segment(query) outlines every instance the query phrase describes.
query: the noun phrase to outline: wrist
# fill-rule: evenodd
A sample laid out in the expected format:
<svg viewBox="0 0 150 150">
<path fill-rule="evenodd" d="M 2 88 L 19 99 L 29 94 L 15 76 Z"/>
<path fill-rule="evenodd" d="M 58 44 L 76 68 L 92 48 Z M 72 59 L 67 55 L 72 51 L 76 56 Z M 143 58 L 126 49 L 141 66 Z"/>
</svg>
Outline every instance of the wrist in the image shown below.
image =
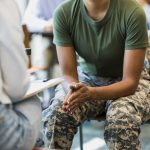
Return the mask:
<svg viewBox="0 0 150 150">
<path fill-rule="evenodd" d="M 89 87 L 90 97 L 91 100 L 95 100 L 96 99 L 96 95 L 95 97 L 96 94 L 95 91 L 95 87 Z"/>
<path fill-rule="evenodd" d="M 69 84 L 74 83 L 78 83 L 79 81 L 77 77 L 67 76 L 65 74 L 64 79 L 64 81 Z"/>
<path fill-rule="evenodd" d="M 74 80 L 72 79 L 68 79 L 64 78 L 64 80 L 62 84 L 66 94 L 70 91 L 70 85 L 75 84 L 73 83 L 78 83 L 79 81 L 75 79 Z"/>
</svg>

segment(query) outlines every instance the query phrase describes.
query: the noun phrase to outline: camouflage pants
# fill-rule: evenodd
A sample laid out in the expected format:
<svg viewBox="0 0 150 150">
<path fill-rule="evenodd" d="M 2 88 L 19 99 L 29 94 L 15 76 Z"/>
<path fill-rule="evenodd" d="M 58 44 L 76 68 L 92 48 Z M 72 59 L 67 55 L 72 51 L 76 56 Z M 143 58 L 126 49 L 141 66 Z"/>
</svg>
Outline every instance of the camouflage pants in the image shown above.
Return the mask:
<svg viewBox="0 0 150 150">
<path fill-rule="evenodd" d="M 106 116 L 105 127 L 104 138 L 109 149 L 110 150 L 136 150 L 140 149 L 139 135 L 140 133 L 140 125 L 150 119 L 150 82 L 147 80 L 141 79 L 137 90 L 135 94 L 127 97 L 123 97 L 113 101 L 112 100 L 104 101 L 102 100 L 97 102 L 95 101 L 87 102 L 83 105 L 79 107 L 73 115 L 68 114 L 62 110 L 62 104 L 64 100 L 66 95 L 64 90 L 60 84 L 56 89 L 56 93 L 54 99 L 52 99 L 51 104 L 43 113 L 43 130 L 45 137 L 46 145 L 51 148 L 55 148 L 67 150 L 71 148 L 72 141 L 74 136 L 77 131 L 77 127 L 84 121 L 88 119 L 93 118 L 105 112 Z M 118 81 L 119 79 L 102 78 L 88 75 L 84 73 L 79 73 L 80 80 L 85 83 L 92 86 L 99 86 L 108 85 Z"/>
</svg>

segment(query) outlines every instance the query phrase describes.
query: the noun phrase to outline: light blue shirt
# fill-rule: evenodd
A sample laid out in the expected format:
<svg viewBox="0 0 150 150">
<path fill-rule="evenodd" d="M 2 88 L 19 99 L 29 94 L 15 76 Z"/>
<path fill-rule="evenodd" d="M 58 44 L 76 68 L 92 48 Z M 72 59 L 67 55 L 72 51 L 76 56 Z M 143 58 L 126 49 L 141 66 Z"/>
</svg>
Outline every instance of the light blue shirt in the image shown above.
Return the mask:
<svg viewBox="0 0 150 150">
<path fill-rule="evenodd" d="M 145 5 L 144 8 L 147 20 L 147 24 L 148 30 L 149 34 L 148 32 L 150 38 L 150 5 Z"/>
<path fill-rule="evenodd" d="M 146 5 L 145 4 L 144 9 L 146 16 L 147 24 L 148 32 L 148 36 L 150 40 L 150 5 Z"/>
<path fill-rule="evenodd" d="M 56 8 L 63 0 L 30 0 L 24 16 L 23 24 L 26 24 L 28 28 L 29 31 L 32 32 L 42 32 L 45 25 L 48 21 L 48 20 L 52 18 L 53 14 L 53 13 Z"/>
</svg>

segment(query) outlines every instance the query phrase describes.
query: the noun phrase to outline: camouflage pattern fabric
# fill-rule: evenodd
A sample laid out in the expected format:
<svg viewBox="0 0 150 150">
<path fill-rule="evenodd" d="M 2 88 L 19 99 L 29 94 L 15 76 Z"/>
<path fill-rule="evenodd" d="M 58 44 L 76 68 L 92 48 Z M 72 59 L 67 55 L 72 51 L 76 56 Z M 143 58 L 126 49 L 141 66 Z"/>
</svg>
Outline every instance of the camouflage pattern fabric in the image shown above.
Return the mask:
<svg viewBox="0 0 150 150">
<path fill-rule="evenodd" d="M 110 150 L 139 150 L 140 148 L 139 136 L 140 132 L 140 127 L 142 123 L 144 123 L 150 119 L 150 81 L 146 78 L 141 78 L 139 85 L 135 94 L 125 97 L 120 98 L 116 100 L 100 101 L 96 102 L 96 101 L 87 102 L 83 105 L 78 108 L 73 115 L 67 113 L 62 110 L 62 104 L 65 98 L 66 94 L 62 86 L 62 85 L 57 86 L 56 91 L 55 97 L 52 99 L 51 104 L 43 113 L 43 132 L 45 135 L 45 145 L 50 148 L 54 148 L 66 150 L 70 150 L 73 138 L 77 131 L 77 127 L 84 121 L 88 119 L 94 118 L 98 115 L 106 113 L 105 130 L 104 134 L 104 138 L 109 149 Z M 79 74 L 80 81 L 88 85 L 95 86 L 100 86 L 107 85 L 111 84 L 120 80 L 120 79 L 103 78 L 94 76 L 91 76 L 81 72 Z M 143 74 L 149 76 L 148 74 L 143 71 Z"/>
</svg>

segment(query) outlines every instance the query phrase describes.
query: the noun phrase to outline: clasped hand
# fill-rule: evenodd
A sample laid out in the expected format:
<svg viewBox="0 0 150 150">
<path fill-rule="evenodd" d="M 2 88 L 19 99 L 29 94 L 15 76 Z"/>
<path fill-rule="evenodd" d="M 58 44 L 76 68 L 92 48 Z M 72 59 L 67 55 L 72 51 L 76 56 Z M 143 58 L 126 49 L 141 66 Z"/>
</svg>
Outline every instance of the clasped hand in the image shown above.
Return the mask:
<svg viewBox="0 0 150 150">
<path fill-rule="evenodd" d="M 92 93 L 91 88 L 93 88 L 85 85 L 86 84 L 80 83 L 72 83 L 69 87 L 70 90 L 67 95 L 65 100 L 64 101 L 63 106 L 63 110 L 68 112 L 72 113 L 80 106 L 84 103 L 84 102 L 89 101 L 92 99 Z"/>
</svg>

